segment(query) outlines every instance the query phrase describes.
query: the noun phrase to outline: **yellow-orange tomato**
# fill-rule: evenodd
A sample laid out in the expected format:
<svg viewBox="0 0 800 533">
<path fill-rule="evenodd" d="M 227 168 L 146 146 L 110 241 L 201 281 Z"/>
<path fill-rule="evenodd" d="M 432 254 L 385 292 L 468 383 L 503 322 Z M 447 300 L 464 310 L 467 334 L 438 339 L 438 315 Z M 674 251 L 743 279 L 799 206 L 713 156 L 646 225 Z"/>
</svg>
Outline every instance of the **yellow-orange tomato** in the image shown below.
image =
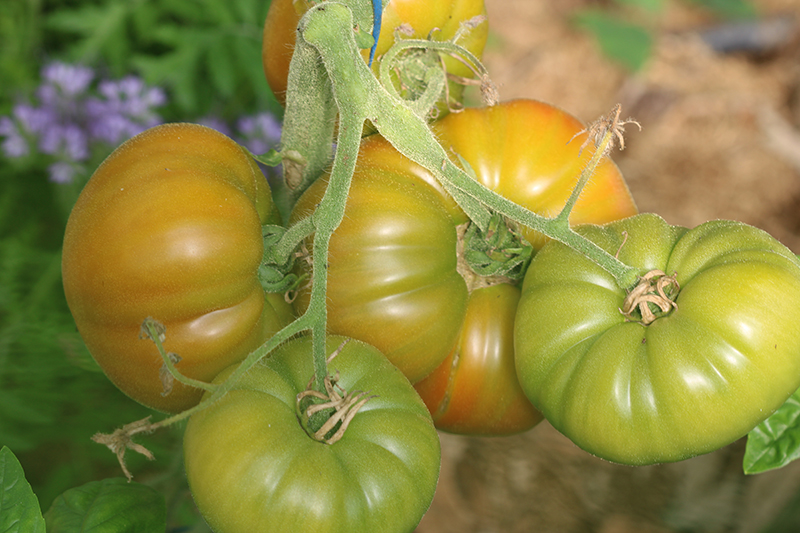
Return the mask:
<svg viewBox="0 0 800 533">
<path fill-rule="evenodd" d="M 475 172 L 478 181 L 499 194 L 539 214 L 554 217 L 565 204 L 575 185 L 582 170 L 594 152 L 593 147 L 580 148 L 586 139 L 586 133 L 576 136 L 584 127 L 578 119 L 559 108 L 539 101 L 522 99 L 507 102 L 497 106 L 468 110 L 449 115 L 432 126 L 442 144 L 464 158 Z M 600 163 L 570 215 L 570 225 L 589 223 L 601 224 L 628 217 L 638 212 L 625 182 L 613 161 L 606 159 Z M 535 249 L 541 248 L 547 240 L 543 235 L 523 227 L 522 233 Z"/>
<path fill-rule="evenodd" d="M 373 136 L 363 140 L 343 220 L 330 241 L 328 279 L 328 329 L 333 333 L 350 336 L 377 346 L 414 384 L 429 376 L 418 388 L 442 429 L 479 434 L 506 434 L 525 430 L 540 420 L 517 384 L 511 335 L 519 291 L 512 285 L 475 290 L 470 294 L 458 253 L 458 227 L 468 221 L 464 213 L 444 191 L 428 171 L 401 155 L 384 138 Z M 451 115 L 433 125 L 445 148 L 462 156 L 485 186 L 534 211 L 554 215 L 562 207 L 594 149 L 589 145 L 578 155 L 585 133 L 566 143 L 583 128 L 576 118 L 552 106 L 531 100 L 517 100 L 489 108 L 471 109 Z M 572 213 L 571 221 L 601 223 L 635 214 L 636 208 L 621 174 L 611 160 L 601 164 Z M 299 220 L 312 212 L 325 190 L 327 181 L 324 177 L 309 188 L 295 207 L 292 220 Z M 465 418 L 474 408 L 470 396 L 480 388 L 482 404 L 495 406 L 492 412 L 504 419 L 491 419 L 480 411 L 472 421 Z M 526 237 L 538 248 L 545 240 L 541 235 L 525 230 Z M 304 289 L 295 303 L 299 311 L 308 305 L 308 289 Z M 478 378 L 496 386 L 475 383 Z"/>
<path fill-rule="evenodd" d="M 165 396 L 159 374 L 163 362 L 153 341 L 140 338 L 140 326 L 149 316 L 166 326 L 164 348 L 182 358 L 175 366 L 183 375 L 209 382 L 223 369 L 242 359 L 292 317 L 281 296 L 265 294 L 256 275 L 263 255 L 262 224 L 278 222 L 267 182 L 252 158 L 231 139 L 209 128 L 192 124 L 168 124 L 153 128 L 125 142 L 102 163 L 84 188 L 70 216 L 64 239 L 62 266 L 65 295 L 79 331 L 88 349 L 109 378 L 126 394 L 148 407 L 175 413 L 197 404 L 203 391 L 176 383 L 172 392 Z"/>
<path fill-rule="evenodd" d="M 413 29 L 413 35 L 404 35 L 404 38 L 426 39 L 433 31 L 432 37 L 437 40 L 451 39 L 464 21 L 486 14 L 483 0 L 391 0 L 383 11 L 381 29 L 376 49 L 373 69 L 376 73 L 381 57 L 394 43 L 396 29 L 404 23 Z M 295 43 L 297 23 L 311 5 L 307 0 L 272 0 L 264 26 L 262 46 L 262 59 L 264 71 L 269 85 L 278 100 L 284 104 L 289 67 Z M 481 57 L 488 35 L 488 24 L 484 21 L 457 42 L 477 56 Z M 472 72 L 463 64 L 453 58 L 445 58 L 447 71 L 457 76 L 472 77 Z M 450 95 L 459 98 L 459 87 L 453 84 Z M 369 55 L 367 50 L 362 53 L 366 61 Z"/>
</svg>

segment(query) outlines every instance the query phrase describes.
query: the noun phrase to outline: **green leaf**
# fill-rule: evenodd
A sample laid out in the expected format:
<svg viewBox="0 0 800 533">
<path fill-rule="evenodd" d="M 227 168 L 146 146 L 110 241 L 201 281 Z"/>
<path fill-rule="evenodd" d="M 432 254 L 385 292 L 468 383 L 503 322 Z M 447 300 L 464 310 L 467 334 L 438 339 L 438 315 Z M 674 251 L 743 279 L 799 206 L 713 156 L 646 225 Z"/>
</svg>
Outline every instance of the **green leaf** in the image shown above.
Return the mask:
<svg viewBox="0 0 800 533">
<path fill-rule="evenodd" d="M 45 515 L 48 533 L 153 533 L 166 531 L 166 505 L 163 496 L 150 487 L 133 482 L 129 483 L 124 478 L 110 478 L 99 481 L 94 481 L 66 491 L 56 499 Z"/>
<path fill-rule="evenodd" d="M 690 0 L 690 2 L 704 7 L 712 11 L 719 16 L 723 17 L 737 19 L 756 17 L 757 11 L 753 3 L 747 0 Z"/>
<path fill-rule="evenodd" d="M 665 0 L 616 0 L 617 3 L 623 5 L 636 7 L 644 9 L 651 12 L 658 12 L 662 11 L 666 4 Z"/>
<path fill-rule="evenodd" d="M 579 12 L 575 19 L 576 24 L 593 34 L 605 55 L 618 62 L 631 71 L 639 71 L 650 56 L 652 48 L 652 37 L 648 31 L 640 26 L 628 23 L 604 12 L 596 10 L 587 10 Z"/>
<path fill-rule="evenodd" d="M 0 496 L 0 533 L 45 533 L 45 523 L 40 509 L 38 500 L 24 476 L 22 466 L 8 447 L 4 446 L 0 451 L 0 485 L 2 489 Z"/>
<path fill-rule="evenodd" d="M 753 429 L 748 435 L 743 464 L 745 474 L 755 474 L 779 468 L 784 466 L 800 457 L 800 390 L 798 390 L 773 414 Z"/>
</svg>

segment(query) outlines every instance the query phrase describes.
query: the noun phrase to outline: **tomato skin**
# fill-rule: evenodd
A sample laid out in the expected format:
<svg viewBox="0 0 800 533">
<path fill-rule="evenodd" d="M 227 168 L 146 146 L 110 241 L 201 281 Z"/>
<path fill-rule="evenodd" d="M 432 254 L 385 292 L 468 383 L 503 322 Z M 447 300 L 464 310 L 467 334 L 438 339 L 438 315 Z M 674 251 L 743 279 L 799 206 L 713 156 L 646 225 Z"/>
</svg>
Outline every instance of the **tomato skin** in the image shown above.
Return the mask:
<svg viewBox="0 0 800 533">
<path fill-rule="evenodd" d="M 462 22 L 480 15 L 486 16 L 484 0 L 390 0 L 383 12 L 381 28 L 372 69 L 377 73 L 381 55 L 385 54 L 394 42 L 394 31 L 402 24 L 409 24 L 414 31 L 413 35 L 404 38 L 425 39 L 432 31 L 439 29 L 432 35 L 435 40 L 451 40 Z M 278 100 L 284 104 L 289 67 L 295 43 L 297 26 L 301 17 L 310 7 L 310 3 L 303 0 L 272 0 L 263 29 L 262 52 L 263 69 L 269 85 Z M 488 37 L 488 22 L 483 22 L 460 40 L 459 44 L 477 56 L 481 56 Z M 445 58 L 448 72 L 458 76 L 473 77 L 472 71 L 453 58 Z M 461 87 L 451 83 L 451 95 L 460 99 Z M 362 51 L 363 59 L 368 60 L 368 51 Z"/>
<path fill-rule="evenodd" d="M 519 289 L 507 283 L 472 290 L 463 324 L 456 347 L 435 371 L 414 386 L 431 412 L 437 428 L 444 431 L 460 434 L 496 436 L 518 433 L 533 427 L 543 419 L 542 415 L 530 404 L 517 379 L 514 363 L 513 340 L 514 319 L 520 295 Z"/>
<path fill-rule="evenodd" d="M 419 391 L 434 414 L 441 411 L 451 380 L 457 400 L 449 400 L 447 416 L 435 418 L 440 429 L 477 434 L 507 434 L 526 430 L 540 420 L 513 378 L 513 343 L 497 344 L 511 325 L 498 317 L 514 315 L 517 299 L 502 294 L 502 309 L 495 312 L 498 322 L 476 334 L 480 319 L 467 329 L 469 287 L 458 271 L 457 228 L 469 220 L 428 171 L 405 158 L 378 135 L 363 139 L 343 221 L 330 240 L 328 279 L 328 329 L 333 333 L 357 338 L 376 346 L 415 383 L 430 375 Z M 530 208 L 555 214 L 578 178 L 579 170 L 593 151 L 588 146 L 577 163 L 573 161 L 585 136 L 578 136 L 570 146 L 565 142 L 583 129 L 576 119 L 549 105 L 522 99 L 483 109 L 470 109 L 444 118 L 433 126 L 444 147 L 463 156 L 485 185 Z M 602 222 L 636 213 L 636 208 L 621 175 L 613 163 L 604 163 L 586 191 L 593 203 L 579 202 L 572 219 Z M 470 346 L 491 346 L 495 353 L 470 353 L 475 362 L 463 365 L 462 377 L 451 376 L 453 350 L 479 335 L 482 341 L 469 341 Z M 291 217 L 292 223 L 311 214 L 321 198 L 327 183 L 324 176 L 301 197 Z M 533 146 L 541 135 L 529 125 L 551 120 L 559 124 L 545 128 L 546 132 L 557 131 L 567 138 L 548 145 L 552 150 L 538 150 Z M 477 379 L 499 386 L 482 385 L 482 405 L 492 406 L 493 419 L 478 413 L 469 418 L 468 409 L 478 410 L 461 390 L 475 390 Z M 304 288 L 294 305 L 301 313 L 308 307 L 309 287 Z M 483 374 L 463 371 L 484 360 Z M 524 187 L 524 178 L 539 184 L 537 188 Z M 482 128 L 490 129 L 473 135 L 468 134 Z M 554 168 L 570 174 L 560 176 Z"/>
<path fill-rule="evenodd" d="M 189 377 L 207 381 L 265 341 L 292 316 L 281 296 L 264 294 L 256 275 L 263 252 L 261 223 L 278 222 L 267 183 L 254 161 L 234 141 L 209 128 L 192 124 L 168 124 L 153 128 L 125 142 L 102 163 L 84 188 L 70 216 L 65 233 L 62 262 L 63 281 L 67 301 L 78 328 L 90 352 L 112 382 L 133 399 L 149 407 L 168 412 L 178 412 L 198 403 L 202 391 L 176 383 L 172 393 L 163 397 L 159 371 L 163 363 L 152 340 L 139 340 L 140 328 L 145 318 L 152 317 L 166 326 L 165 349 L 182 357 L 175 367 Z"/>
<path fill-rule="evenodd" d="M 295 415 L 296 395 L 305 389 L 313 373 L 310 338 L 306 337 L 282 345 L 274 354 L 251 369 L 220 401 L 190 417 L 184 437 L 185 464 L 189 485 L 198 508 L 215 533 L 316 531 L 325 532 L 382 531 L 412 532 L 433 499 L 438 477 L 440 454 L 439 439 L 426 408 L 404 376 L 373 347 L 357 341 L 350 341 L 328 366 L 331 376 L 339 372 L 339 384 L 348 391 L 362 390 L 374 395 L 358 412 L 339 441 L 332 444 L 319 443 L 308 436 Z M 328 355 L 341 345 L 343 338 L 327 338 Z M 227 377 L 232 368 L 217 377 L 217 383 Z"/>
<path fill-rule="evenodd" d="M 784 402 L 800 386 L 800 337 L 796 334 L 800 311 L 800 263 L 796 256 L 765 232 L 737 222 L 712 221 L 691 230 L 671 226 L 655 215 L 641 215 L 600 227 L 587 226 L 576 229 L 611 253 L 619 253 L 619 260 L 647 271 L 657 269 L 676 275 L 681 288 L 675 301 L 678 307 L 647 326 L 624 319 L 620 311 L 626 294 L 604 270 L 559 243 L 550 243 L 538 253 L 526 275 L 515 325 L 516 369 L 524 391 L 552 425 L 588 452 L 614 462 L 637 465 L 680 460 L 717 449 L 741 437 Z"/>
<path fill-rule="evenodd" d="M 539 214 L 553 217 L 560 211 L 573 189 L 581 172 L 594 152 L 593 147 L 582 147 L 586 134 L 575 135 L 585 128 L 575 117 L 555 106 L 534 100 L 518 99 L 490 107 L 466 109 L 462 112 L 451 114 L 433 124 L 433 129 L 444 146 L 458 153 L 467 160 L 482 184 L 503 196 Z M 590 223 L 601 224 L 634 215 L 638 212 L 635 203 L 619 170 L 611 160 L 606 157 L 600 164 L 579 198 L 570 216 L 570 225 Z M 535 249 L 541 248 L 547 240 L 544 236 L 523 226 L 522 233 Z"/>
<path fill-rule="evenodd" d="M 402 167 L 384 166 L 385 161 L 405 163 L 407 168 L 425 172 L 401 156 L 381 137 L 373 136 L 365 139 L 347 201 L 344 219 L 332 236 L 329 247 L 327 296 L 329 332 L 356 338 L 375 346 L 391 360 L 413 383 L 430 373 L 447 355 L 455 342 L 466 306 L 467 288 L 457 269 L 456 244 L 456 222 L 448 213 L 442 195 Z M 328 179 L 323 177 L 312 185 L 296 204 L 290 221 L 302 219 L 312 213 L 325 191 Z M 301 313 L 308 307 L 309 287 L 299 293 L 294 307 Z"/>
</svg>

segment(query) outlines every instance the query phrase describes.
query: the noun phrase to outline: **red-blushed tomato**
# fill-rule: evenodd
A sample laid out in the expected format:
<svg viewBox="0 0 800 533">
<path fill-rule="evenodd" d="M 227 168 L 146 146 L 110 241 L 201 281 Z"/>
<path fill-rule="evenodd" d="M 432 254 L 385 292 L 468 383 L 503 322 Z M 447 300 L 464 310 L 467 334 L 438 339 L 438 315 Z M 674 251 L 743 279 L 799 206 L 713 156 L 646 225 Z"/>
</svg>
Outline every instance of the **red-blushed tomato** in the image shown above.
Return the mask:
<svg viewBox="0 0 800 533">
<path fill-rule="evenodd" d="M 93 357 L 112 381 L 131 398 L 154 409 L 175 413 L 198 403 L 202 391 L 179 384 L 165 397 L 159 374 L 163 362 L 153 341 L 140 339 L 140 326 L 149 316 L 166 326 L 164 349 L 181 357 L 176 369 L 191 378 L 210 381 L 223 369 L 243 358 L 291 319 L 291 313 L 281 296 L 265 294 L 256 275 L 263 255 L 262 224 L 278 222 L 267 181 L 249 154 L 229 138 L 205 126 L 181 123 L 157 126 L 125 142 L 100 165 L 83 190 L 67 222 L 62 259 L 63 282 L 67 301 L 80 333 Z"/>
<path fill-rule="evenodd" d="M 356 413 L 339 440 L 329 445 L 310 437 L 298 419 L 296 404 L 298 395 L 305 390 L 314 373 L 309 336 L 284 343 L 275 353 L 249 370 L 223 398 L 190 418 L 184 437 L 185 468 L 194 500 L 206 521 L 216 533 L 247 533 L 265 531 L 273 533 L 322 532 L 336 533 L 367 532 L 412 532 L 431 503 L 436 488 L 440 462 L 440 441 L 426 408 L 406 378 L 373 347 L 357 341 L 349 341 L 328 365 L 330 375 L 338 376 L 338 386 L 350 393 L 365 391 L 371 397 Z M 328 355 L 341 346 L 343 338 L 327 338 Z M 219 383 L 229 376 L 231 369 L 216 378 Z"/>
<path fill-rule="evenodd" d="M 547 216 L 555 216 L 566 202 L 582 170 L 594 152 L 593 147 L 581 148 L 587 134 L 575 135 L 585 128 L 578 119 L 557 107 L 536 100 L 518 99 L 491 107 L 471 109 L 449 115 L 433 124 L 433 129 L 444 146 L 461 155 L 475 171 L 478 181 L 499 194 L 537 213 Z M 638 211 L 626 184 L 614 162 L 606 158 L 600 164 L 579 198 L 570 216 L 570 225 L 589 223 L 600 224 L 634 215 Z M 541 248 L 547 238 L 523 226 L 522 233 L 536 249 Z"/>
<path fill-rule="evenodd" d="M 426 170 L 404 157 L 379 136 L 371 136 L 363 141 L 343 220 L 330 241 L 328 279 L 328 329 L 333 333 L 357 338 L 378 347 L 414 384 L 444 365 L 425 385 L 425 391 L 445 391 L 449 380 L 456 380 L 453 391 L 472 385 L 456 383 L 474 379 L 475 373 L 463 373 L 472 377 L 450 376 L 450 371 L 459 367 L 445 360 L 456 348 L 460 336 L 462 350 L 465 345 L 493 347 L 482 354 L 469 354 L 477 360 L 494 361 L 489 367 L 503 377 L 485 377 L 489 381 L 514 385 L 512 343 L 502 342 L 501 354 L 488 352 L 497 348 L 501 331 L 511 327 L 508 322 L 480 333 L 464 330 L 470 290 L 464 276 L 472 280 L 476 275 L 459 267 L 458 228 L 469 220 Z M 483 183 L 532 210 L 554 214 L 562 205 L 594 149 L 588 146 L 578 155 L 585 133 L 566 143 L 583 128 L 576 119 L 541 102 L 522 100 L 450 115 L 433 126 L 446 148 L 463 156 Z M 610 161 L 602 164 L 584 192 L 592 201 L 578 202 L 571 220 L 604 222 L 633 214 L 637 211 L 617 166 Z M 485 433 L 524 431 L 538 420 L 517 386 L 518 399 L 512 401 L 500 387 L 491 390 L 503 397 L 490 398 L 488 388 L 483 400 L 487 405 L 508 406 L 506 420 L 487 421 Z M 292 222 L 311 214 L 323 195 L 328 178 L 323 177 L 309 188 L 295 206 Z M 301 312 L 308 306 L 308 287 L 300 291 L 295 307 Z M 503 297 L 508 317 L 515 313 L 516 299 Z M 465 413 L 449 399 L 450 423 L 457 413 Z M 435 397 L 424 393 L 434 414 L 439 410 Z M 463 420 L 473 433 L 481 433 L 476 423 Z M 528 232 L 535 244 L 544 240 Z M 544 143 L 548 150 L 537 149 L 537 143 Z M 481 129 L 471 137 L 467 132 Z"/>
<path fill-rule="evenodd" d="M 800 260 L 767 233 L 739 222 L 711 221 L 690 230 L 670 225 L 655 215 L 640 215 L 604 226 L 582 226 L 576 230 L 622 261 L 641 270 L 644 282 L 630 293 L 620 288 L 611 275 L 588 259 L 558 242 L 549 243 L 535 256 L 525 278 L 515 325 L 516 369 L 523 389 L 552 425 L 586 451 L 616 463 L 640 465 L 679 460 L 715 450 L 743 436 L 776 409 L 800 386 Z"/>
<path fill-rule="evenodd" d="M 433 32 L 432 37 L 436 40 L 451 40 L 463 22 L 486 13 L 483 0 L 392 0 L 384 7 L 381 28 L 372 69 L 377 73 L 381 55 L 387 52 L 395 41 L 395 30 L 403 24 L 410 25 L 414 33 L 403 38 L 423 39 Z M 284 104 L 289 67 L 294 47 L 298 22 L 312 4 L 305 0 L 272 0 L 264 26 L 262 46 L 262 59 L 264 71 L 269 85 L 278 100 Z M 460 39 L 458 43 L 477 56 L 481 56 L 488 37 L 488 25 L 485 21 Z M 473 76 L 472 71 L 455 59 L 444 58 L 448 72 L 457 76 L 469 78 Z M 451 85 L 451 95 L 459 100 L 460 90 L 458 85 Z M 366 50 L 361 53 L 367 61 L 369 54 Z"/>
<path fill-rule="evenodd" d="M 494 286 L 478 288 L 471 292 L 462 328 L 456 347 L 433 373 L 414 386 L 429 408 L 437 428 L 451 433 L 478 435 L 501 435 L 517 433 L 529 429 L 544 418 L 529 402 L 517 380 L 513 354 L 513 340 L 514 320 L 520 293 L 518 288 L 506 282 Z"/>
</svg>

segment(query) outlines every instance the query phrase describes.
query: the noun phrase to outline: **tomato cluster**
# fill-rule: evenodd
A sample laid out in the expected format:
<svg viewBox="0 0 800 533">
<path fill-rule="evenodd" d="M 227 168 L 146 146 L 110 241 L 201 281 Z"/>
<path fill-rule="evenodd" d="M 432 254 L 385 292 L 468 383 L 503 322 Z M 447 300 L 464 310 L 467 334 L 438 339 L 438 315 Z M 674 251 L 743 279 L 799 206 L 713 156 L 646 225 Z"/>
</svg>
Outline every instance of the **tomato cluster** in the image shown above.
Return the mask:
<svg viewBox="0 0 800 533">
<path fill-rule="evenodd" d="M 505 277 L 479 277 L 465 264 L 460 227 L 470 224 L 468 218 L 428 171 L 402 155 L 378 135 L 363 140 L 343 220 L 331 238 L 328 263 L 328 329 L 332 333 L 354 337 L 378 347 L 418 388 L 442 429 L 479 434 L 508 434 L 528 429 L 541 419 L 522 393 L 514 373 L 513 323 L 520 290 Z M 582 125 L 573 117 L 552 106 L 532 100 L 516 100 L 488 108 L 469 109 L 436 122 L 433 127 L 445 147 L 460 155 L 481 183 L 509 199 L 542 214 L 555 214 L 563 206 L 583 166 L 593 154 L 590 148 L 581 151 Z M 603 223 L 637 213 L 620 172 L 608 159 L 599 168 L 570 217 L 573 223 Z M 297 202 L 290 223 L 310 215 L 324 194 L 327 181 L 324 175 Z M 538 248 L 545 242 L 543 236 L 523 227 L 521 236 Z M 306 286 L 295 302 L 298 312 L 305 311 L 310 287 Z"/>
<path fill-rule="evenodd" d="M 640 273 L 636 286 L 627 287 L 585 254 L 495 214 L 488 229 L 476 226 L 431 170 L 402 155 L 392 142 L 376 134 L 362 139 L 341 222 L 329 239 L 325 267 L 329 368 L 322 391 L 310 337 L 293 338 L 250 368 L 239 363 L 289 323 L 309 309 L 315 276 L 313 234 L 296 251 L 295 275 L 304 283 L 285 294 L 266 294 L 258 277 L 267 253 L 264 226 L 281 225 L 269 187 L 252 156 L 232 140 L 208 128 L 186 123 L 155 127 L 123 144 L 96 170 L 71 213 L 64 240 L 63 273 L 66 298 L 86 346 L 111 380 L 134 400 L 166 412 L 181 412 L 205 400 L 187 424 L 184 442 L 188 480 L 198 507 L 215 532 L 274 531 L 410 531 L 433 500 L 441 457 L 436 429 L 461 434 L 503 436 L 528 430 L 545 418 L 584 450 L 611 461 L 633 465 L 679 460 L 722 447 L 750 431 L 800 387 L 800 337 L 795 328 L 800 299 L 800 260 L 768 234 L 740 223 L 715 221 L 690 230 L 670 225 L 656 215 L 639 215 L 619 169 L 604 157 L 564 221 L 585 244 Z M 544 102 L 522 99 L 446 115 L 430 127 L 454 164 L 493 193 L 546 218 L 559 215 L 596 149 L 578 119 Z M 481 0 L 393 0 L 385 7 L 374 70 L 403 22 L 422 38 L 438 27 L 440 38 L 451 39 L 465 21 L 486 13 Z M 298 19 L 311 5 L 303 0 L 273 0 L 264 30 L 264 70 L 276 95 L 283 96 Z M 293 204 L 287 228 L 298 228 L 316 213 L 333 178 L 323 173 Z M 459 42 L 478 56 L 486 42 L 486 24 L 479 24 Z M 185 377 L 208 383 L 208 391 L 171 381 L 165 358 Z M 447 72 L 463 81 L 471 72 L 447 59 Z M 144 322 L 158 323 L 157 339 L 141 334 Z"/>
</svg>

